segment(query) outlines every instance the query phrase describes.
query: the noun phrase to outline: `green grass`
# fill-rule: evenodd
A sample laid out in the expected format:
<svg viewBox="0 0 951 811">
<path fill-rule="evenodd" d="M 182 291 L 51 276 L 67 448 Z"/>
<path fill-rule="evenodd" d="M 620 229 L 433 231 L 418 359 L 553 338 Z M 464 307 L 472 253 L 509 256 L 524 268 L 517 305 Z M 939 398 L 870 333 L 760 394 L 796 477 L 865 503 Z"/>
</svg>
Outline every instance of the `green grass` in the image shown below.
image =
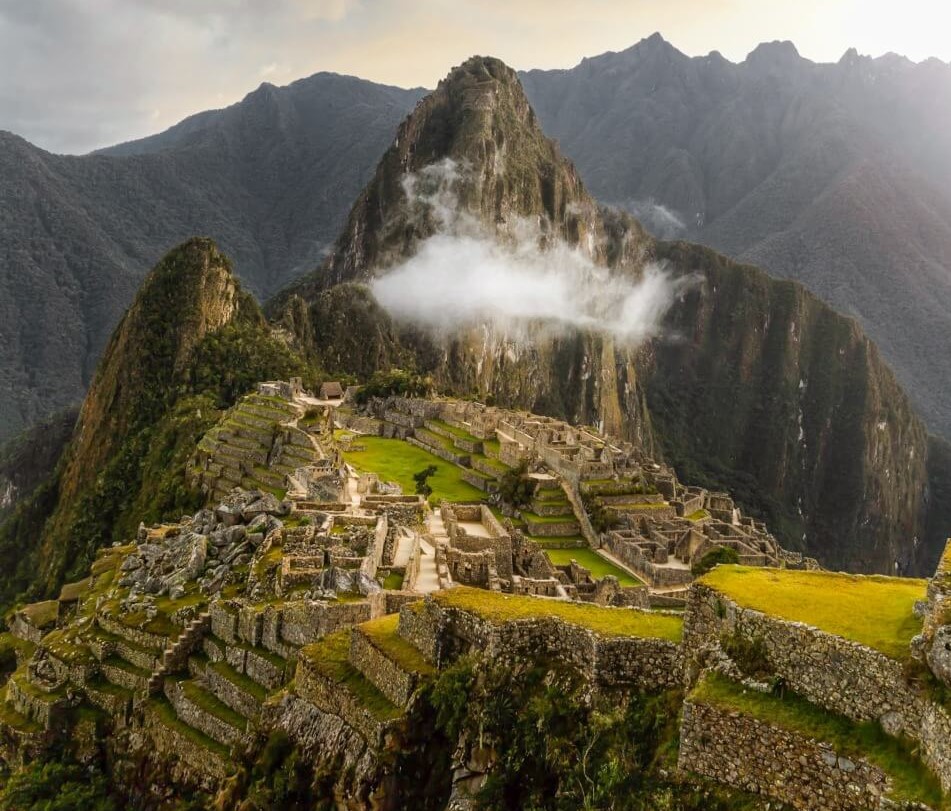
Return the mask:
<svg viewBox="0 0 951 811">
<path fill-rule="evenodd" d="M 458 439 L 462 439 L 471 442 L 482 442 L 482 440 L 463 429 L 452 425 L 442 420 L 436 419 L 431 419 L 427 421 L 435 425 L 449 433 L 454 437 Z"/>
<path fill-rule="evenodd" d="M 366 450 L 344 452 L 345 459 L 360 471 L 377 473 L 383 480 L 397 482 L 407 494 L 415 493 L 415 485 L 412 476 L 430 465 L 436 466 L 437 472 L 427 481 L 433 491 L 429 498 L 430 503 L 437 503 L 441 500 L 453 502 L 482 501 L 484 493 L 461 478 L 461 469 L 424 450 L 398 439 L 366 436 L 359 440 Z"/>
<path fill-rule="evenodd" d="M 566 549 L 550 549 L 545 552 L 554 565 L 559 566 L 568 565 L 572 559 L 591 571 L 592 576 L 598 579 L 608 575 L 616 576 L 621 586 L 637 586 L 642 585 L 642 581 L 609 561 L 590 548 L 568 548 Z"/>
<path fill-rule="evenodd" d="M 526 535 L 527 538 L 544 550 L 560 550 L 584 548 L 588 546 L 587 540 L 582 535 L 562 536 L 538 536 Z"/>
<path fill-rule="evenodd" d="M 35 651 L 37 645 L 27 640 L 23 640 L 8 631 L 0 634 L 0 660 L 5 656 L 10 655 L 24 659 L 31 657 Z"/>
<path fill-rule="evenodd" d="M 533 524 L 554 524 L 574 522 L 576 521 L 574 514 L 569 511 L 561 515 L 547 516 L 540 516 L 534 513 L 528 512 L 523 510 L 521 513 L 522 518 L 529 526 Z"/>
<path fill-rule="evenodd" d="M 826 632 L 855 641 L 902 661 L 910 659 L 910 641 L 921 630 L 922 621 L 913 615 L 914 602 L 925 598 L 926 581 L 917 579 L 851 575 L 842 573 L 799 571 L 728 565 L 720 565 L 699 580 L 744 607 L 758 610 L 780 619 L 806 623 Z"/>
<path fill-rule="evenodd" d="M 374 644 L 405 671 L 425 675 L 431 675 L 435 670 L 430 663 L 425 660 L 417 649 L 398 635 L 399 614 L 390 614 L 362 624 L 358 627 Z"/>
<path fill-rule="evenodd" d="M 476 454 L 470 454 L 471 459 L 474 460 L 478 459 L 499 476 L 503 475 L 512 469 L 500 461 L 492 457 Z"/>
<path fill-rule="evenodd" d="M 43 730 L 41 725 L 29 718 L 20 714 L 10 705 L 5 702 L 0 702 L 0 724 L 10 727 L 24 733 L 35 734 L 40 734 Z"/>
<path fill-rule="evenodd" d="M 60 601 L 74 601 L 79 599 L 83 594 L 92 584 L 92 578 L 88 577 L 83 580 L 71 583 L 64 584 L 61 590 L 59 598 Z"/>
<path fill-rule="evenodd" d="M 120 685 L 113 684 L 101 676 L 97 676 L 88 683 L 89 687 L 96 692 L 113 696 L 127 701 L 132 699 L 134 695 L 133 691 Z"/>
<path fill-rule="evenodd" d="M 683 618 L 626 608 L 610 608 L 587 604 L 524 596 L 511 596 L 463 586 L 457 587 L 433 594 L 433 599 L 440 604 L 470 611 L 491 622 L 502 623 L 512 620 L 552 616 L 589 629 L 604 636 L 623 637 L 658 638 L 678 643 L 682 638 Z"/>
<path fill-rule="evenodd" d="M 271 569 L 279 566 L 283 557 L 283 550 L 281 546 L 272 546 L 265 554 L 254 563 L 253 570 L 256 578 L 261 579 Z"/>
<path fill-rule="evenodd" d="M 118 656 L 110 656 L 103 663 L 110 666 L 141 678 L 148 679 L 151 675 L 151 671 L 133 664 Z"/>
<path fill-rule="evenodd" d="M 564 491 L 559 488 L 548 488 L 544 489 L 537 489 L 534 494 L 534 500 L 547 505 L 564 504 L 568 507 L 569 503 Z"/>
<path fill-rule="evenodd" d="M 383 581 L 382 587 L 387 590 L 401 590 L 404 582 L 404 573 L 398 572 L 390 572 Z"/>
<path fill-rule="evenodd" d="M 317 672 L 330 679 L 345 689 L 379 721 L 384 722 L 396 719 L 402 714 L 401 710 L 349 663 L 349 652 L 351 629 L 345 629 L 328 635 L 319 642 L 301 649 L 300 656 L 311 662 Z"/>
<path fill-rule="evenodd" d="M 43 637 L 42 646 L 47 649 L 59 660 L 72 665 L 78 665 L 91 664 L 95 658 L 85 642 L 82 635 L 76 627 L 74 626 L 64 629 L 57 629 Z"/>
<path fill-rule="evenodd" d="M 48 627 L 56 622 L 58 611 L 58 603 L 56 599 L 25 605 L 20 611 L 33 626 L 40 629 Z"/>
<path fill-rule="evenodd" d="M 718 674 L 710 674 L 701 681 L 691 695 L 691 700 L 728 709 L 832 745 L 836 753 L 873 763 L 893 779 L 892 798 L 901 801 L 922 802 L 934 808 L 942 807 L 942 791 L 937 779 L 912 752 L 912 744 L 906 740 L 893 738 L 885 733 L 877 723 L 857 723 L 819 707 L 789 692 L 782 698 L 747 689 Z"/>
<path fill-rule="evenodd" d="M 684 517 L 688 520 L 693 521 L 698 521 L 710 517 L 710 513 L 705 509 L 699 509 Z"/>
<path fill-rule="evenodd" d="M 500 452 L 501 442 L 497 439 L 487 439 L 483 441 L 483 449 L 487 455 L 491 454 L 497 457 Z"/>
<path fill-rule="evenodd" d="M 432 446 L 437 446 L 450 453 L 461 456 L 467 453 L 456 447 L 451 439 L 427 429 L 418 429 L 416 439 Z"/>
</svg>

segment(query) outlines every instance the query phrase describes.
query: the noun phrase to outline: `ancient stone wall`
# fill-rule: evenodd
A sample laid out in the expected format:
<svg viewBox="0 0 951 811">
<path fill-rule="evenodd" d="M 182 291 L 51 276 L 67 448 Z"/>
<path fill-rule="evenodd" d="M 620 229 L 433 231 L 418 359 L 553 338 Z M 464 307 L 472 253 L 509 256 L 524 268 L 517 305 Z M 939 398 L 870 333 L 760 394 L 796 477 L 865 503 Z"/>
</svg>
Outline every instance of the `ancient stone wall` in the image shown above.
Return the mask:
<svg viewBox="0 0 951 811">
<path fill-rule="evenodd" d="M 400 617 L 398 627 L 398 634 L 405 640 L 414 646 L 427 661 L 438 666 L 441 658 L 442 616 L 421 601 L 405 605 L 400 610 Z"/>
<path fill-rule="evenodd" d="M 604 537 L 603 548 L 612 554 L 655 587 L 687 586 L 694 579 L 690 570 L 663 566 L 658 565 L 648 559 L 640 548 L 634 543 L 627 541 L 613 533 L 607 533 Z"/>
<path fill-rule="evenodd" d="M 922 686 L 907 679 L 902 663 L 866 646 L 824 632 L 808 625 L 783 620 L 743 607 L 702 583 L 695 583 L 689 591 L 684 630 L 684 649 L 693 652 L 720 648 L 722 639 L 736 635 L 763 642 L 771 671 L 781 678 L 789 689 L 816 704 L 857 721 L 877 721 L 888 734 L 904 734 L 921 743 L 922 758 L 936 773 L 947 791 L 951 786 L 951 717 Z"/>
<path fill-rule="evenodd" d="M 295 678 L 295 692 L 300 698 L 310 702 L 324 712 L 337 716 L 361 735 L 373 748 L 382 749 L 387 728 L 387 724 L 376 719 L 369 710 L 346 690 L 341 689 L 339 685 L 319 672 L 310 662 L 305 655 L 298 662 Z"/>
<path fill-rule="evenodd" d="M 864 761 L 840 757 L 829 747 L 794 733 L 746 716 L 709 705 L 688 701 L 683 708 L 678 765 L 680 769 L 701 775 L 738 789 L 766 795 L 803 811 L 852 811 L 881 808 L 880 798 L 889 789 L 889 780 L 880 769 Z"/>
<path fill-rule="evenodd" d="M 370 605 L 367 601 L 351 602 L 329 602 L 305 600 L 286 603 L 284 608 L 281 634 L 283 639 L 295 645 L 309 644 L 336 630 L 363 622 L 370 619 Z"/>
<path fill-rule="evenodd" d="M 629 637 L 603 637 L 589 630 L 551 616 L 514 620 L 496 625 L 471 612 L 440 605 L 429 598 L 423 603 L 404 607 L 400 616 L 399 634 L 421 651 L 427 660 L 437 665 L 444 664 L 458 655 L 472 650 L 497 661 L 509 664 L 537 660 L 540 650 L 549 658 L 577 669 L 597 688 L 621 686 L 647 691 L 675 687 L 682 683 L 682 655 L 680 645 L 665 640 Z"/>
<path fill-rule="evenodd" d="M 374 645 L 368 636 L 356 629 L 352 634 L 348 661 L 382 692 L 391 702 L 400 707 L 407 707 L 417 683 L 416 674 L 406 671 Z"/>
</svg>

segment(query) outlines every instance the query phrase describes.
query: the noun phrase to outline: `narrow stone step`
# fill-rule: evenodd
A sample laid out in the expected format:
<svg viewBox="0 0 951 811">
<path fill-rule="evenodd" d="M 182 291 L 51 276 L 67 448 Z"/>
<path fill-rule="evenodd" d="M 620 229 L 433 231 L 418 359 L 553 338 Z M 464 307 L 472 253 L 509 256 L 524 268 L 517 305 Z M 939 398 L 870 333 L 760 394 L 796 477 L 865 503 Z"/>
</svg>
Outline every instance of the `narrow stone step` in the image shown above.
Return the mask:
<svg viewBox="0 0 951 811">
<path fill-rule="evenodd" d="M 220 701 L 246 718 L 257 719 L 268 694 L 267 690 L 245 674 L 241 673 L 224 661 L 208 662 L 204 669 L 203 682 L 207 687 Z"/>
<path fill-rule="evenodd" d="M 200 731 L 182 721 L 177 715 L 175 709 L 165 697 L 159 696 L 151 699 L 143 705 L 143 718 L 157 750 L 163 754 L 179 758 L 196 770 L 217 779 L 222 779 L 234 771 L 235 765 L 230 755 L 229 747 L 222 744 Z"/>
<path fill-rule="evenodd" d="M 102 675 L 111 683 L 133 691 L 145 690 L 152 675 L 150 670 L 137 666 L 116 655 L 103 661 L 100 667 Z"/>
</svg>

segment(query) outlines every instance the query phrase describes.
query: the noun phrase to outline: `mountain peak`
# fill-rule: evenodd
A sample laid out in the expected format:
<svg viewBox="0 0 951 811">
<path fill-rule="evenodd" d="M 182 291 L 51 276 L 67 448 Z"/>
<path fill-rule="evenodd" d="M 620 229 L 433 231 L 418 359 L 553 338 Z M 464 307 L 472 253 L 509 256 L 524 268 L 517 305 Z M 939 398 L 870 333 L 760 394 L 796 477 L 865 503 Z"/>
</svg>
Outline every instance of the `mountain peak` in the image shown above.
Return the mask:
<svg viewBox="0 0 951 811">
<path fill-rule="evenodd" d="M 775 40 L 776 41 L 760 43 L 747 57 L 745 63 L 751 66 L 768 69 L 775 68 L 786 69 L 794 67 L 807 61 L 802 57 L 793 43 L 787 40 L 783 41 Z"/>
<path fill-rule="evenodd" d="M 427 214 L 420 216 L 407 189 L 407 180 L 425 174 L 428 181 L 443 183 L 455 207 L 491 230 L 504 231 L 520 219 L 543 220 L 557 228 L 585 234 L 592 229 L 597 206 L 587 194 L 574 167 L 543 134 L 516 72 L 497 58 L 476 55 L 453 69 L 400 125 L 395 142 L 384 155 L 372 179 L 352 209 L 348 223 L 324 271 L 315 277 L 320 286 L 363 278 L 412 253 L 419 240 L 433 234 L 439 225 Z"/>
</svg>

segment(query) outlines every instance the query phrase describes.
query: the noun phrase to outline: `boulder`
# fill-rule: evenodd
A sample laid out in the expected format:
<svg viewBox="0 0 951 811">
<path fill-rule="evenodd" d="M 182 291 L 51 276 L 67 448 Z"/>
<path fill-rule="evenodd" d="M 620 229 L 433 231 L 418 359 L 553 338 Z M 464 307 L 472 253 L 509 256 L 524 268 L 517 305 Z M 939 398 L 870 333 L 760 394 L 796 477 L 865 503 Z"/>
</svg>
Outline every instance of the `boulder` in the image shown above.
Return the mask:
<svg viewBox="0 0 951 811">
<path fill-rule="evenodd" d="M 951 685 L 951 625 L 942 625 L 935 628 L 929 649 L 926 655 L 928 666 L 937 678 L 947 685 Z"/>
</svg>

